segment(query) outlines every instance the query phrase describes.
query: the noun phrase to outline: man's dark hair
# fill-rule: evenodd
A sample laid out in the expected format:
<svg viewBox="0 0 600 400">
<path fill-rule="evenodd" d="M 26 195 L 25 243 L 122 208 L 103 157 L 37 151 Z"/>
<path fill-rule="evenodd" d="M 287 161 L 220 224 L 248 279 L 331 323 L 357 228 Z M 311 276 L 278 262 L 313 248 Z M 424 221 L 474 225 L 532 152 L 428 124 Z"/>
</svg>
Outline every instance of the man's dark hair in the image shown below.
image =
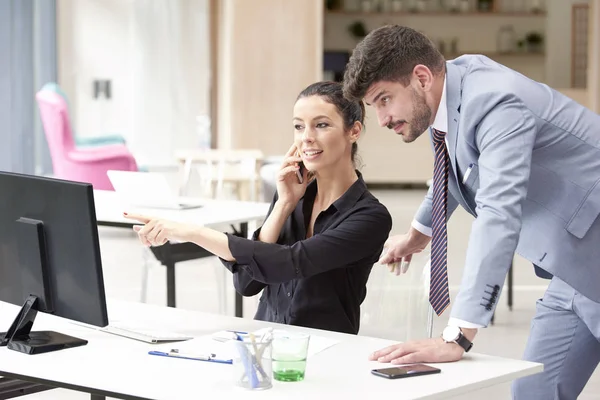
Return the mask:
<svg viewBox="0 0 600 400">
<path fill-rule="evenodd" d="M 445 69 L 445 61 L 443 56 L 427 36 L 408 27 L 396 25 L 388 25 L 377 29 L 368 34 L 355 48 L 346 67 L 343 84 L 344 95 L 349 99 L 354 100 L 363 99 L 369 87 L 374 83 L 381 81 L 399 82 L 406 87 L 410 82 L 411 75 L 415 66 L 421 64 L 426 66 L 436 75 L 442 73 Z"/>
</svg>

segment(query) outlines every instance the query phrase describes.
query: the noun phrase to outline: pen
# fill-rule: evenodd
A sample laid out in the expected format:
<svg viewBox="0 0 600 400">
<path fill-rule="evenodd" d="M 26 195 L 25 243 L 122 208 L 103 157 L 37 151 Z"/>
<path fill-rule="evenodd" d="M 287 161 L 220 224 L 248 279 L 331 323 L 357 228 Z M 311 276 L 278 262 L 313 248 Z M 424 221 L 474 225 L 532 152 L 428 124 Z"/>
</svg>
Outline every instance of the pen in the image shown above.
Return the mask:
<svg viewBox="0 0 600 400">
<path fill-rule="evenodd" d="M 257 347 L 255 338 L 254 334 L 250 333 L 251 343 L 253 347 L 254 353 L 252 357 L 253 366 L 255 367 L 264 378 L 269 379 L 262 366 L 261 360 L 264 349 L 264 347 L 259 351 Z"/>
<path fill-rule="evenodd" d="M 464 175 L 462 182 L 464 184 L 467 180 L 471 172 L 474 165 L 472 162 L 467 169 L 467 170 Z"/>
<path fill-rule="evenodd" d="M 245 335 L 249 334 L 247 332 L 237 331 L 228 331 L 234 333 L 235 337 L 236 335 L 236 340 L 241 341 L 243 340 L 241 336 L 239 335 Z"/>
<path fill-rule="evenodd" d="M 202 354 L 198 355 L 192 354 L 179 353 L 179 351 L 174 348 L 171 352 L 153 351 L 149 351 L 148 354 L 151 355 L 161 356 L 192 360 L 213 362 L 217 363 L 232 364 L 232 359 L 227 360 L 215 358 L 217 354 Z"/>
<path fill-rule="evenodd" d="M 213 340 L 215 340 L 221 342 L 226 342 L 230 340 L 236 340 L 240 341 L 243 340 L 241 336 L 241 335 L 245 335 L 249 334 L 247 332 L 231 330 L 224 330 L 216 333 L 212 335 Z"/>
<path fill-rule="evenodd" d="M 244 367 L 245 375 L 248 379 L 251 387 L 254 388 L 258 388 L 259 382 L 256 369 L 254 367 L 253 356 L 250 351 L 246 346 L 247 345 L 243 342 L 236 342 L 236 343 L 242 364 Z"/>
</svg>

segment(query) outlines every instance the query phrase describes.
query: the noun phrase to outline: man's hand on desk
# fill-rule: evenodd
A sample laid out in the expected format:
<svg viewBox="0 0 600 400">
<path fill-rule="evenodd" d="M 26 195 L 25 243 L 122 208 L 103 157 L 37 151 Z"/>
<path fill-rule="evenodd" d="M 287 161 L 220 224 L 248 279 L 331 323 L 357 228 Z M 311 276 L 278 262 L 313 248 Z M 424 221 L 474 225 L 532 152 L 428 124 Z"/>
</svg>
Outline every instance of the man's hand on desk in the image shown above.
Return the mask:
<svg viewBox="0 0 600 400">
<path fill-rule="evenodd" d="M 421 340 L 411 341 L 404 343 L 393 345 L 375 352 L 369 356 L 370 361 L 389 362 L 393 364 L 428 363 L 432 363 L 451 362 L 460 360 L 465 352 L 463 348 L 456 343 L 447 343 L 440 337 Z M 463 334 L 472 342 L 478 330 L 462 328 Z"/>
<path fill-rule="evenodd" d="M 194 226 L 186 224 L 135 214 L 124 213 L 124 217 L 130 219 L 137 221 L 146 225 L 135 225 L 133 230 L 137 232 L 141 242 L 146 246 L 160 246 L 165 244 L 170 240 L 174 240 L 183 242 L 188 241 L 194 230 Z"/>
</svg>

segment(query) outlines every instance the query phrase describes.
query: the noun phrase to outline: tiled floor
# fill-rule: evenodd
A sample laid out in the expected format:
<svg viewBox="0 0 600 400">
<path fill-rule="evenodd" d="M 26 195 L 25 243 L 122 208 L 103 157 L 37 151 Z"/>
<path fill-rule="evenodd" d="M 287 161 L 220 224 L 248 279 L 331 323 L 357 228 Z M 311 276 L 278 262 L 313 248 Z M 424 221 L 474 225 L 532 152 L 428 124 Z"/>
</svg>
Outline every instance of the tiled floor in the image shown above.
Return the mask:
<svg viewBox="0 0 600 400">
<path fill-rule="evenodd" d="M 427 254 L 421 254 L 413 260 L 409 273 L 399 277 L 390 275 L 385 268 L 376 265 L 370 279 L 367 298 L 363 305 L 362 334 L 401 340 L 426 335 L 426 300 L 424 296 L 421 271 Z M 536 277 L 530 264 L 517 257 L 514 268 L 515 293 L 513 309 L 509 312 L 504 291 L 496 311 L 495 325 L 480 331 L 473 351 L 504 357 L 520 358 L 528 335 L 530 318 L 534 315 L 535 300 L 543 294 L 547 282 Z M 214 258 L 177 264 L 177 301 L 179 307 L 216 313 L 224 308 L 229 315 L 233 315 L 233 293 L 228 273 Z M 140 297 L 142 270 L 142 249 L 133 233 L 127 230 L 112 228 L 100 228 L 100 235 L 106 290 L 109 297 L 137 301 Z M 452 295 L 456 294 L 461 278 L 461 274 L 472 218 L 459 208 L 449 223 L 449 277 Z M 420 190 L 374 191 L 375 195 L 387 206 L 394 219 L 393 233 L 402 233 L 408 226 L 424 192 Z M 165 270 L 160 266 L 153 266 L 149 273 L 148 303 L 165 304 Z M 509 383 L 480 390 L 467 396 L 463 395 L 460 399 L 476 399 L 497 400 L 510 398 Z M 24 397 L 22 399 L 88 399 L 84 394 L 63 390 L 55 390 Z M 600 372 L 596 371 L 579 399 L 585 400 L 600 399 Z M 433 334 L 438 336 L 447 321 L 447 314 L 443 317 L 435 320 Z M 253 315 L 256 299 L 245 299 L 245 314 L 249 319 Z M 225 285 L 227 292 L 224 297 L 221 288 Z M 226 303 L 214 299 L 226 299 Z"/>
</svg>

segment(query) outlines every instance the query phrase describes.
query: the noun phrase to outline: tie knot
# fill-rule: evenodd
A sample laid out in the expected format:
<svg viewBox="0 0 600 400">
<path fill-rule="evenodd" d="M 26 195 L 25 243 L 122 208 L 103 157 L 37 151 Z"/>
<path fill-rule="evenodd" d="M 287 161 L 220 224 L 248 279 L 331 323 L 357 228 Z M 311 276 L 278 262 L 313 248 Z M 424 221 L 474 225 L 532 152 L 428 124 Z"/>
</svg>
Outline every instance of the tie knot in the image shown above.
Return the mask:
<svg viewBox="0 0 600 400">
<path fill-rule="evenodd" d="M 444 141 L 444 138 L 446 133 L 435 129 L 436 128 L 432 128 L 433 136 L 434 143 L 439 143 Z"/>
</svg>

